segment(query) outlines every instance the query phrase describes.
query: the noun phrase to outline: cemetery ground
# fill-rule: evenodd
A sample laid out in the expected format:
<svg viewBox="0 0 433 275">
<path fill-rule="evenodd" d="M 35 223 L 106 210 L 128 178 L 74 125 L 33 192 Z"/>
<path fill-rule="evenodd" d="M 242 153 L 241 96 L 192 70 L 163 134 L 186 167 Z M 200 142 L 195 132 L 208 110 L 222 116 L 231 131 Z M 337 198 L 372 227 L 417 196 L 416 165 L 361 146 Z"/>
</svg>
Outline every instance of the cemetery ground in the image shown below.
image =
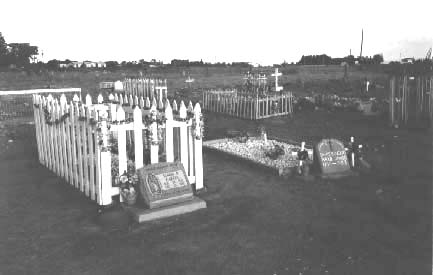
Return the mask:
<svg viewBox="0 0 433 275">
<path fill-rule="evenodd" d="M 0 222 L 0 274 L 427 274 L 431 271 L 432 219 L 432 156 L 431 131 L 392 129 L 386 127 L 386 119 L 375 119 L 352 112 L 299 112 L 290 117 L 271 118 L 263 121 L 270 135 L 311 143 L 330 136 L 346 141 L 351 136 L 355 136 L 361 143 L 369 145 L 366 158 L 375 168 L 371 174 L 362 174 L 358 177 L 333 181 L 319 180 L 312 182 L 280 178 L 263 172 L 230 157 L 204 152 L 204 175 L 207 191 L 198 196 L 206 200 L 208 208 L 190 214 L 142 224 L 105 224 L 98 219 L 97 206 L 72 188 L 65 182 L 38 163 L 34 127 L 23 122 L 0 125 L 0 173 L 1 177 Z M 393 167 L 400 176 L 389 181 L 386 170 L 387 154 L 381 145 L 394 136 L 405 137 L 409 152 L 408 160 L 399 167 Z M 208 114 L 208 138 L 221 138 L 229 128 L 254 132 L 257 126 L 256 122 Z"/>
</svg>

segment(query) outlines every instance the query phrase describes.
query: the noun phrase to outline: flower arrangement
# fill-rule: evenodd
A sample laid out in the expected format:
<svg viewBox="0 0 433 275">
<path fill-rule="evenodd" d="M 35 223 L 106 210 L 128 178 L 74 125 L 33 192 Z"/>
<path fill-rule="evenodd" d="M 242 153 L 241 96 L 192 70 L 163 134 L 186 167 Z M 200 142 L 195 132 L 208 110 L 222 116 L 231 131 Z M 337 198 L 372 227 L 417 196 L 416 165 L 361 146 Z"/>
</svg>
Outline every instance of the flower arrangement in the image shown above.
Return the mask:
<svg viewBox="0 0 433 275">
<path fill-rule="evenodd" d="M 112 163 L 111 161 L 113 185 L 120 188 L 120 195 L 122 196 L 123 200 L 126 204 L 131 205 L 135 204 L 137 197 L 137 186 L 139 181 L 138 176 L 135 170 L 135 163 L 131 160 L 127 160 L 127 171 L 125 171 L 120 175 L 118 170 L 119 164 L 117 155 L 112 155 Z"/>
<path fill-rule="evenodd" d="M 123 199 L 126 203 L 126 204 L 131 205 L 135 204 L 137 197 L 137 192 L 135 188 L 135 187 L 138 182 L 138 178 L 136 174 L 130 174 L 125 171 L 120 177 L 119 175 L 119 181 L 120 193 Z"/>
<path fill-rule="evenodd" d="M 267 149 L 263 149 L 265 150 L 265 156 L 266 156 L 271 159 L 274 160 L 278 159 L 281 156 L 285 154 L 284 148 L 281 146 L 277 144 L 276 144 L 271 147 Z"/>
</svg>

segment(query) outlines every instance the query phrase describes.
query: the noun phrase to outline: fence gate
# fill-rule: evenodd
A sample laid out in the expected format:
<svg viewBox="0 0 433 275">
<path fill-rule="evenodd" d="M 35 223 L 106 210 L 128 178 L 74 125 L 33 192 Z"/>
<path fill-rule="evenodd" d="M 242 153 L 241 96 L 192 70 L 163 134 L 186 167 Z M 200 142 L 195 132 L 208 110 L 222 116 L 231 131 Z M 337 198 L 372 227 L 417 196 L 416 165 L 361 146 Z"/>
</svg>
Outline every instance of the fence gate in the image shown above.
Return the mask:
<svg viewBox="0 0 433 275">
<path fill-rule="evenodd" d="M 20 118 L 27 118 L 31 119 L 34 113 L 33 110 L 33 103 L 32 94 L 47 94 L 64 93 L 68 97 L 72 98 L 75 93 L 81 98 L 81 88 L 63 88 L 61 89 L 33 89 L 29 90 L 7 91 L 0 91 L 0 121 L 4 121 L 9 120 Z"/>
</svg>

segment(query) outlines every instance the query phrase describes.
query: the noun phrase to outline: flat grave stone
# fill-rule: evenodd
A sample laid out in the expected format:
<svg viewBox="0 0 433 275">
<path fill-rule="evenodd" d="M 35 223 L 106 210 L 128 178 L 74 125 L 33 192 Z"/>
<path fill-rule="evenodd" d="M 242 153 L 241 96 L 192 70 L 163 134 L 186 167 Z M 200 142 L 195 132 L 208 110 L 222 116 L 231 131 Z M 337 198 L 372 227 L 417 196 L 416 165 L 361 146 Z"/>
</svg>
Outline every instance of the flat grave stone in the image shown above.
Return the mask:
<svg viewBox="0 0 433 275">
<path fill-rule="evenodd" d="M 145 204 L 151 209 L 187 201 L 193 199 L 193 191 L 182 164 L 178 162 L 172 163 L 159 163 L 145 166 L 137 170 L 139 178 L 139 188 L 141 196 Z"/>
<path fill-rule="evenodd" d="M 350 168 L 345 148 L 343 143 L 336 139 L 323 139 L 318 143 L 316 144 L 315 149 L 316 159 L 318 163 L 322 177 L 327 178 L 337 178 L 350 175 L 354 175 Z"/>
<path fill-rule="evenodd" d="M 134 220 L 139 223 L 179 215 L 206 208 L 207 206 L 205 201 L 193 195 L 193 191 L 182 164 L 178 162 L 172 163 L 160 163 L 148 165 L 137 170 L 139 178 L 139 185 L 140 195 L 145 206 L 138 204 L 131 206 L 124 206 L 131 213 Z"/>
</svg>

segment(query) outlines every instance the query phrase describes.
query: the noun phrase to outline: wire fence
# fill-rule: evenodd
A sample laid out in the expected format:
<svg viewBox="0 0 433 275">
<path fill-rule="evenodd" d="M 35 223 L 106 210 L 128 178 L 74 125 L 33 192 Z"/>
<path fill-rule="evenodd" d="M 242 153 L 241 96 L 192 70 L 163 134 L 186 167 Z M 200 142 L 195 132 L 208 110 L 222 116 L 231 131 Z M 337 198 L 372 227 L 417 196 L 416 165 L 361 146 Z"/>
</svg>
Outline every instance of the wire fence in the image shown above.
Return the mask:
<svg viewBox="0 0 433 275">
<path fill-rule="evenodd" d="M 0 121 L 6 121 L 21 118 L 29 118 L 29 119 L 33 117 L 33 106 L 32 95 L 37 94 L 64 93 L 69 101 L 76 93 L 81 99 L 81 88 L 64 88 L 62 89 L 38 89 L 32 90 L 10 91 L 0 91 Z"/>
</svg>

